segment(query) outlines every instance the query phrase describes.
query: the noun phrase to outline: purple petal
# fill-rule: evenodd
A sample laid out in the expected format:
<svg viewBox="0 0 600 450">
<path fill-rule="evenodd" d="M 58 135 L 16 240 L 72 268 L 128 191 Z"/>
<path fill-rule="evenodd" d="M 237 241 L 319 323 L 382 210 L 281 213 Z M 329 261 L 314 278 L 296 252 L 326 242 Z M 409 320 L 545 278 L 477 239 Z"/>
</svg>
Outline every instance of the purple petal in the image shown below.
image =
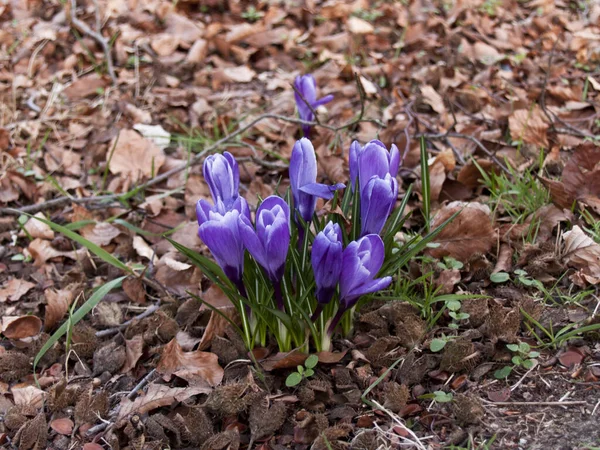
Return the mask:
<svg viewBox="0 0 600 450">
<path fill-rule="evenodd" d="M 312 104 L 313 108 L 314 109 L 315 109 L 320 106 L 330 102 L 334 99 L 334 95 L 330 94 L 323 97 Z"/>
<path fill-rule="evenodd" d="M 379 234 L 383 228 L 392 209 L 395 203 L 397 194 L 397 181 L 388 174 L 384 179 L 374 176 L 371 178 L 361 193 L 361 235 L 372 234 Z"/>
<path fill-rule="evenodd" d="M 398 149 L 396 145 L 392 143 L 390 150 L 390 164 L 389 162 L 390 172 L 389 172 L 393 177 L 397 176 L 400 164 L 400 154 Z"/>
<path fill-rule="evenodd" d="M 258 236 L 249 220 L 245 216 L 240 216 L 239 228 L 240 236 L 244 245 L 255 260 L 263 267 L 268 267 L 268 262 L 264 248 Z"/>
<path fill-rule="evenodd" d="M 341 183 L 334 185 L 328 185 L 317 183 L 312 183 L 304 185 L 299 189 L 304 193 L 313 196 L 318 197 L 329 200 L 332 199 L 336 190 L 342 189 L 346 186 Z"/>
<path fill-rule="evenodd" d="M 200 226 L 209 219 L 209 215 L 212 208 L 212 205 L 207 201 L 201 198 L 196 205 L 196 213 L 197 219 L 199 226 Z"/>
<path fill-rule="evenodd" d="M 385 253 L 385 249 L 384 244 L 380 236 L 376 234 L 372 234 L 363 237 L 359 241 L 359 252 L 366 251 L 368 257 L 361 260 L 361 262 L 371 275 L 371 277 L 375 277 L 381 268 L 384 261 Z"/>
<path fill-rule="evenodd" d="M 350 179 L 353 191 L 355 185 L 358 174 L 358 159 L 359 155 L 362 151 L 362 148 L 358 141 L 354 140 L 351 144 L 349 152 L 349 163 Z"/>
</svg>

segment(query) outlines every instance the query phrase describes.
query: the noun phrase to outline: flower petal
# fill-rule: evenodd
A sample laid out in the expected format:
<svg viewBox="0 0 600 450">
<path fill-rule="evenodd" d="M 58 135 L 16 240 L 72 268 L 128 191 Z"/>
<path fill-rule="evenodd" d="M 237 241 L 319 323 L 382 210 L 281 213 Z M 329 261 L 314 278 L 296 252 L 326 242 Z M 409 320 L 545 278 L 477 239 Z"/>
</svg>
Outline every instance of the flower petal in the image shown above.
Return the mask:
<svg viewBox="0 0 600 450">
<path fill-rule="evenodd" d="M 303 185 L 299 188 L 303 193 L 328 200 L 333 198 L 335 191 L 341 189 L 345 188 L 344 184 L 340 183 L 333 185 L 329 185 L 318 183 L 311 183 Z"/>
<path fill-rule="evenodd" d="M 268 267 L 268 261 L 265 250 L 257 234 L 248 218 L 244 216 L 240 216 L 239 228 L 240 236 L 245 246 L 252 257 L 263 267 Z"/>
</svg>

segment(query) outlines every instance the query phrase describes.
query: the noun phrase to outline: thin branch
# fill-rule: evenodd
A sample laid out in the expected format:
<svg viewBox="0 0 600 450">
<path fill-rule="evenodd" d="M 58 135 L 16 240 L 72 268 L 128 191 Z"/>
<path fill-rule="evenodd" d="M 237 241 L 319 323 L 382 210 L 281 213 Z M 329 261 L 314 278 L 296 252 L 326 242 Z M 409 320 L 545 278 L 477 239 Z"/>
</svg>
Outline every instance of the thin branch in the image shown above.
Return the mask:
<svg viewBox="0 0 600 450">
<path fill-rule="evenodd" d="M 267 113 L 259 116 L 254 119 L 247 124 L 228 135 L 222 138 L 195 155 L 191 160 L 173 168 L 143 183 L 135 188 L 136 191 L 142 191 L 150 187 L 167 180 L 180 172 L 185 170 L 189 167 L 199 164 L 207 153 L 212 153 L 228 142 L 252 128 L 258 123 L 267 119 L 273 119 L 291 123 L 314 126 L 319 126 L 337 132 L 350 127 L 360 122 L 371 122 L 383 126 L 379 120 L 375 119 L 364 119 L 364 104 L 357 118 L 353 119 L 346 123 L 337 127 L 271 113 Z M 106 195 L 82 198 L 60 197 L 38 204 L 26 206 L 18 209 L 14 208 L 0 208 L 0 214 L 4 214 L 19 215 L 25 213 L 34 214 L 38 212 L 65 205 L 73 202 L 79 204 L 118 202 L 117 201 L 126 194 L 110 194 Z"/>
<path fill-rule="evenodd" d="M 482 399 L 486 404 L 500 406 L 566 406 L 585 405 L 589 402 L 583 401 L 542 401 L 520 402 L 493 402 Z"/>
<path fill-rule="evenodd" d="M 151 306 L 142 313 L 127 321 L 116 327 L 98 331 L 95 334 L 96 337 L 101 337 L 113 335 L 126 328 L 132 323 L 137 320 L 140 320 L 149 316 L 159 309 L 160 303 L 161 302 L 157 302 L 157 303 Z"/>
<path fill-rule="evenodd" d="M 99 43 L 103 50 L 105 55 L 107 70 L 114 84 L 117 84 L 117 79 L 114 70 L 109 42 L 101 33 L 100 28 L 96 31 L 92 30 L 87 24 L 76 17 L 76 0 L 71 0 L 71 11 L 70 18 L 73 25 L 83 33 L 88 35 Z M 96 20 L 98 21 L 100 15 L 96 15 Z M 98 7 L 97 3 L 95 7 Z"/>
</svg>

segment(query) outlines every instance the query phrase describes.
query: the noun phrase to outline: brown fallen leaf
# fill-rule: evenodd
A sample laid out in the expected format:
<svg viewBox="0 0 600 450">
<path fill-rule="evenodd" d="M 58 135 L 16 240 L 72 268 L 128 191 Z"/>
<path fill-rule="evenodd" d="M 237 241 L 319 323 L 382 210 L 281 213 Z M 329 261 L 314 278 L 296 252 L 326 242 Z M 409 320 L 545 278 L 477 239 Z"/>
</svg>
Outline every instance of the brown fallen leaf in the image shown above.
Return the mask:
<svg viewBox="0 0 600 450">
<path fill-rule="evenodd" d="M 600 244 L 598 244 L 590 237 L 576 224 L 573 229 L 563 234 L 563 244 L 562 261 L 571 267 L 579 270 L 577 278 L 577 284 L 582 284 L 584 280 L 588 283 L 594 285 L 600 283 Z"/>
<path fill-rule="evenodd" d="M 101 95 L 102 90 L 109 85 L 109 80 L 94 73 L 89 74 L 89 75 L 79 78 L 66 88 L 65 88 L 63 92 L 71 101 L 80 100 L 84 98 Z"/>
<path fill-rule="evenodd" d="M 284 369 L 295 368 L 299 365 L 303 364 L 308 356 L 306 353 L 301 352 L 297 350 L 292 350 L 291 352 L 283 353 L 277 353 L 273 355 L 268 357 L 260 362 L 262 368 L 267 371 L 272 371 L 278 369 Z"/>
<path fill-rule="evenodd" d="M 43 407 L 45 398 L 47 394 L 46 392 L 34 386 L 26 386 L 22 387 L 14 386 L 11 391 L 15 405 L 19 405 L 30 406 L 34 408 L 39 409 Z"/>
<path fill-rule="evenodd" d="M 39 334 L 42 328 L 42 321 L 37 316 L 29 315 L 28 316 L 14 317 L 2 317 L 2 334 L 9 339 L 21 339 L 36 336 Z"/>
<path fill-rule="evenodd" d="M 38 238 L 43 239 L 50 240 L 54 239 L 54 231 L 46 224 L 34 218 L 37 217 L 46 219 L 43 213 L 39 212 L 32 218 L 30 218 L 24 226 L 25 229 L 29 235 L 33 238 Z"/>
<path fill-rule="evenodd" d="M 225 314 L 224 315 L 235 322 L 237 316 L 237 312 L 234 306 L 226 295 L 222 291 L 219 287 L 213 284 L 208 290 L 201 295 L 202 299 L 214 308 L 218 309 L 221 313 L 219 314 L 211 310 L 210 318 L 198 347 L 199 350 L 203 350 L 209 347 L 212 340 L 215 336 L 223 336 L 226 329 L 230 324 L 221 314 Z M 200 307 L 201 312 L 210 308 L 203 303 Z"/>
<path fill-rule="evenodd" d="M 181 402 L 194 395 L 201 394 L 206 394 L 212 391 L 211 387 L 191 386 L 184 388 L 172 388 L 166 385 L 151 383 L 145 394 L 137 397 L 134 401 L 125 396 L 121 402 L 117 420 L 117 424 L 130 415 L 135 413 L 140 414 L 144 414 L 155 409 L 165 406 L 169 406 L 175 402 Z"/>
<path fill-rule="evenodd" d="M 125 341 L 126 345 L 126 361 L 120 371 L 122 373 L 126 373 L 134 369 L 138 361 L 143 354 L 144 346 L 144 342 L 142 334 L 135 336 L 131 339 Z"/>
<path fill-rule="evenodd" d="M 496 235 L 492 226 L 489 208 L 485 205 L 475 202 L 466 203 L 460 202 L 452 202 L 439 210 L 432 221 L 431 228 L 434 229 L 452 216 L 456 212 L 460 212 L 438 235 L 433 242 L 440 245 L 435 248 L 428 248 L 425 252 L 435 258 L 441 259 L 445 256 L 452 257 L 460 261 L 465 262 L 469 260 L 473 254 L 485 254 L 489 252 L 496 240 Z"/>
<path fill-rule="evenodd" d="M 502 243 L 498 254 L 498 258 L 495 266 L 492 272 L 492 274 L 500 272 L 510 272 L 512 265 L 512 258 L 514 250 L 510 245 L 506 243 Z"/>
<path fill-rule="evenodd" d="M 110 244 L 112 240 L 118 236 L 121 232 L 118 228 L 110 224 L 105 222 L 101 222 L 94 225 L 86 226 L 81 229 L 80 234 L 86 239 L 99 246 L 105 246 Z"/>
<path fill-rule="evenodd" d="M 200 351 L 188 352 L 184 352 L 181 348 L 176 339 L 172 339 L 164 348 L 161 357 L 157 366 L 157 371 L 162 374 L 167 381 L 174 375 L 184 379 L 193 386 L 209 384 L 207 385 L 214 386 L 218 385 L 222 380 L 224 373 L 223 369 L 219 366 L 217 355 L 207 352 Z"/>
<path fill-rule="evenodd" d="M 1 290 L 0 288 L 0 303 L 8 301 L 13 302 L 17 301 L 31 289 L 35 286 L 35 284 L 21 279 L 14 278 L 9 280 Z"/>
<path fill-rule="evenodd" d="M 562 353 L 558 358 L 560 364 L 570 369 L 577 365 L 580 365 L 583 361 L 585 356 L 579 351 L 575 348 L 571 347 Z"/>
<path fill-rule="evenodd" d="M 41 267 L 47 260 L 57 257 L 66 257 L 75 260 L 81 259 L 86 255 L 87 251 L 84 247 L 73 251 L 62 251 L 55 249 L 49 241 L 43 240 L 38 238 L 33 240 L 28 246 L 27 250 L 31 256 L 35 259 L 34 264 L 35 267 Z"/>
<path fill-rule="evenodd" d="M 121 174 L 124 178 L 129 178 L 133 183 L 145 177 L 149 177 L 157 173 L 165 162 L 165 155 L 152 141 L 143 137 L 134 130 L 125 129 L 120 131 L 117 137 L 112 140 L 109 147 L 114 149 L 112 156 L 107 152 L 107 164 L 109 164 L 110 172 L 114 174 Z"/>
<path fill-rule="evenodd" d="M 46 299 L 45 318 L 45 322 L 44 324 L 45 330 L 52 330 L 55 326 L 64 316 L 73 302 L 76 296 L 75 291 L 79 287 L 75 285 L 71 285 L 66 288 L 61 290 L 49 289 L 45 289 L 44 294 Z"/>
<path fill-rule="evenodd" d="M 62 418 L 55 419 L 50 423 L 50 427 L 56 432 L 63 435 L 67 436 L 71 435 L 72 431 L 73 431 L 74 425 L 73 421 L 66 417 Z"/>
<path fill-rule="evenodd" d="M 143 283 L 142 279 L 137 277 L 129 277 L 124 280 L 122 284 L 123 290 L 126 294 L 129 299 L 138 304 L 146 304 L 146 294 Z"/>
<path fill-rule="evenodd" d="M 446 108 L 442 97 L 433 87 L 429 85 L 421 86 L 421 93 L 423 96 L 424 102 L 428 104 L 438 114 L 442 115 L 446 112 Z"/>
<path fill-rule="evenodd" d="M 461 275 L 460 270 L 456 269 L 452 269 L 448 270 L 443 270 L 436 279 L 435 282 L 436 286 L 440 288 L 440 294 L 449 294 L 453 292 L 455 285 L 461 281 Z"/>
<path fill-rule="evenodd" d="M 522 141 L 540 147 L 548 148 L 549 145 L 547 136 L 547 132 L 549 125 L 545 116 L 540 108 L 536 106 L 534 109 L 520 109 L 515 111 L 509 118 L 509 125 L 512 141 Z"/>
</svg>

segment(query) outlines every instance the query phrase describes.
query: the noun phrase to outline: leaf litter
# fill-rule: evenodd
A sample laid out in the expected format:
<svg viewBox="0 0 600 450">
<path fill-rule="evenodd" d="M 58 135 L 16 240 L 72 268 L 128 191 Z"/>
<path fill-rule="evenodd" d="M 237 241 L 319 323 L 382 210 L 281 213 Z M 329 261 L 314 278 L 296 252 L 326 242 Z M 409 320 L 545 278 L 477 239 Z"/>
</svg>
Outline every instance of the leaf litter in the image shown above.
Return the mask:
<svg viewBox="0 0 600 450">
<path fill-rule="evenodd" d="M 598 95 L 598 4 L 587 2 L 582 9 L 556 2 L 370 2 L 325 2 L 139 2 L 129 6 L 104 1 L 55 3 L 12 2 L 0 7 L 0 209 L 0 309 L 4 339 L 0 348 L 0 444 L 21 448 L 205 448 L 396 448 L 399 444 L 428 449 L 491 444 L 489 448 L 585 448 L 599 444 L 595 388 L 599 380 L 598 285 L 600 281 L 600 192 Z M 347 150 L 352 140 L 394 142 L 406 153 L 399 182 L 401 197 L 412 182 L 421 196 L 410 196 L 402 240 L 419 232 L 426 221 L 433 228 L 457 212 L 457 216 L 409 266 L 392 302 L 366 304 L 350 337 L 334 341 L 334 352 L 320 354 L 315 376 L 303 381 L 296 390 L 285 387 L 285 377 L 307 358 L 303 353 L 279 354 L 273 347 L 246 352 L 229 320 L 237 320 L 230 305 L 201 272 L 173 250 L 163 232 L 196 251 L 207 252 L 195 233 L 194 203 L 209 194 L 198 164 L 204 151 L 228 151 L 241 161 L 242 190 L 249 203 L 289 187 L 285 163 L 298 133 L 291 85 L 296 75 L 312 71 L 324 95 L 334 94 L 334 101 L 318 109 L 319 123 L 334 127 L 352 120 L 364 106 L 364 118 L 345 130 L 312 127 L 321 180 L 334 183 L 347 179 Z M 11 208 L 66 226 L 137 271 L 75 325 L 72 315 L 100 286 L 124 273 L 40 221 L 23 215 L 13 220 Z M 552 202 L 527 211 L 517 181 L 500 193 L 498 174 L 508 173 L 514 181 L 529 170 Z M 514 356 L 506 346 L 520 341 L 539 348 L 538 365 L 528 371 L 515 368 L 507 380 L 496 380 L 494 371 L 511 365 Z M 425 136 L 429 160 L 431 217 L 423 217 L 419 137 Z M 66 336 L 52 343 L 50 334 L 67 323 Z M 34 358 L 50 342 L 36 368 L 37 383 L 32 374 Z M 353 74 L 360 80 L 366 96 L 362 101 Z M 264 112 L 270 114 L 232 138 Z M 189 297 L 191 292 L 224 315 Z"/>
</svg>

